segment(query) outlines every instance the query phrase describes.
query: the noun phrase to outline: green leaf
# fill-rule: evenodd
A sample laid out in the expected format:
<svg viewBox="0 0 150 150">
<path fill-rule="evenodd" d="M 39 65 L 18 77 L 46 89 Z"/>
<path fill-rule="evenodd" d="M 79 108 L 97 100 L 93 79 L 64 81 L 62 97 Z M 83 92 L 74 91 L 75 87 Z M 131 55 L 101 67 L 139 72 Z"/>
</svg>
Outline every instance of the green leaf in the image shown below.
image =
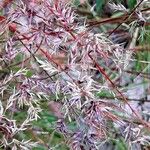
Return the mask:
<svg viewBox="0 0 150 150">
<path fill-rule="evenodd" d="M 136 4 L 136 0 L 128 0 L 128 6 L 130 10 L 134 8 Z"/>
<path fill-rule="evenodd" d="M 28 70 L 26 73 L 26 77 L 30 78 L 31 76 L 32 78 L 33 72 L 30 70 Z"/>
<path fill-rule="evenodd" d="M 127 150 L 127 148 L 125 142 L 121 139 L 120 139 L 116 141 L 116 150 Z"/>
<path fill-rule="evenodd" d="M 109 97 L 112 98 L 113 97 L 113 93 L 112 95 L 109 91 L 105 90 L 101 90 L 101 91 L 97 93 L 97 96 L 101 98 L 105 97 Z"/>
<path fill-rule="evenodd" d="M 96 0 L 96 11 L 98 15 L 101 15 L 103 10 L 103 7 L 105 3 L 105 0 Z"/>
<path fill-rule="evenodd" d="M 80 4 L 80 1 L 78 0 L 74 0 L 74 4 L 77 8 Z"/>
<path fill-rule="evenodd" d="M 32 149 L 33 150 L 46 150 L 43 146 L 39 146 Z"/>
<path fill-rule="evenodd" d="M 23 55 L 19 53 L 20 54 L 16 55 L 15 59 L 16 63 L 21 62 L 23 59 Z"/>
</svg>

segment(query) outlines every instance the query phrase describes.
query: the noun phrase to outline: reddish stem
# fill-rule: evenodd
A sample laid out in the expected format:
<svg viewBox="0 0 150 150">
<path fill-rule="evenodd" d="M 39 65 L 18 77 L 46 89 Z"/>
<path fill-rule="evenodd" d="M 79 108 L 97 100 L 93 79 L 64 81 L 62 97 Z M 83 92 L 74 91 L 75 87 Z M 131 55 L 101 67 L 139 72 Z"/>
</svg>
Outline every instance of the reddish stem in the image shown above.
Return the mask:
<svg viewBox="0 0 150 150">
<path fill-rule="evenodd" d="M 144 125 L 150 129 L 150 125 L 146 122 L 141 119 L 141 118 L 135 111 L 128 102 L 127 98 L 123 95 L 113 82 L 105 72 L 104 70 L 95 60 L 90 54 L 90 53 L 89 51 L 88 55 L 93 62 L 100 73 L 102 73 L 102 75 L 106 78 L 104 79 L 108 80 L 115 89 L 120 95 L 122 98 L 122 99 L 129 107 L 135 115 L 142 123 Z"/>
</svg>

